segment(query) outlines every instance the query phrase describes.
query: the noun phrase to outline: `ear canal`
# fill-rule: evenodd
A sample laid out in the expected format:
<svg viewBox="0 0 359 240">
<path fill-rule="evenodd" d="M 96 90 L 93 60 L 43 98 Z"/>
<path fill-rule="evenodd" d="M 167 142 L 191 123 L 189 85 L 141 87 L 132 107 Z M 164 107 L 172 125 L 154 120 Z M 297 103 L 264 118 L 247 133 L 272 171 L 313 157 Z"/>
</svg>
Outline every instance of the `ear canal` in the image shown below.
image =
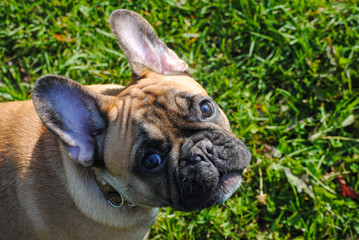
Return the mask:
<svg viewBox="0 0 359 240">
<path fill-rule="evenodd" d="M 33 90 L 33 104 L 40 118 L 46 127 L 48 129 L 61 139 L 70 158 L 76 162 L 86 167 L 93 166 L 97 146 L 96 142 L 98 134 L 102 132 L 106 127 L 107 123 L 106 119 L 99 109 L 100 102 L 99 97 L 83 86 L 69 79 L 53 75 L 47 75 L 38 79 Z"/>
<path fill-rule="evenodd" d="M 152 71 L 164 75 L 175 75 L 182 74 L 189 75 L 189 68 L 186 62 L 179 58 L 172 50 L 167 47 L 165 43 L 158 38 L 150 24 L 141 16 L 134 12 L 127 10 L 121 9 L 113 12 L 110 17 L 110 25 L 113 32 L 120 47 L 123 51 L 127 59 L 130 63 L 133 74 L 141 78 L 147 71 Z"/>
</svg>

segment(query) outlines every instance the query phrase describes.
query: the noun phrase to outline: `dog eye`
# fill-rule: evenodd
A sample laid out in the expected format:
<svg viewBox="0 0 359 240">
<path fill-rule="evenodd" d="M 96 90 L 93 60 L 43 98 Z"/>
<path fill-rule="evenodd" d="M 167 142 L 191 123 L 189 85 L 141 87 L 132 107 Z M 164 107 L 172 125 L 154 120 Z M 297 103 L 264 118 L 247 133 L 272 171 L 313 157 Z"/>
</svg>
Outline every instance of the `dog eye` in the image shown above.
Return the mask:
<svg viewBox="0 0 359 240">
<path fill-rule="evenodd" d="M 201 103 L 200 108 L 202 115 L 204 118 L 208 118 L 212 116 L 214 112 L 214 107 L 212 103 L 208 101 L 205 101 Z"/>
<path fill-rule="evenodd" d="M 143 163 L 145 167 L 150 168 L 148 169 L 153 169 L 159 166 L 162 162 L 162 161 L 161 157 L 157 154 L 152 154 L 148 156 L 147 156 L 144 161 Z"/>
</svg>

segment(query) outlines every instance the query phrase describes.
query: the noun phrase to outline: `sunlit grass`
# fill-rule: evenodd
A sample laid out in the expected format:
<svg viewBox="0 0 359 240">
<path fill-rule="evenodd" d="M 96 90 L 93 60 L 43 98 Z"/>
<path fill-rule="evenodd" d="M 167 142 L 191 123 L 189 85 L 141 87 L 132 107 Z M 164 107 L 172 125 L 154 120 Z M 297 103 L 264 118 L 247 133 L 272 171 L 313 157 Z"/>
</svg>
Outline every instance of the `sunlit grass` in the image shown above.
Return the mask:
<svg viewBox="0 0 359 240">
<path fill-rule="evenodd" d="M 108 18 L 113 9 L 126 8 L 139 12 L 151 22 L 159 35 L 175 52 L 189 63 L 193 77 L 200 82 L 226 112 L 236 135 L 243 139 L 253 153 L 252 164 L 245 174 L 243 186 L 226 204 L 195 213 L 183 213 L 163 208 L 151 232 L 151 239 L 294 239 L 359 239 L 358 199 L 344 197 L 336 177 L 339 173 L 354 190 L 359 191 L 359 22 L 359 10 L 356 1 L 256 1 L 252 0 L 234 1 L 90 1 L 23 1 L 5 0 L 0 3 L 0 60 L 0 101 L 23 100 L 31 98 L 31 90 L 36 79 L 45 74 L 56 74 L 69 77 L 84 84 L 101 83 L 128 84 L 131 71 L 108 26 Z M 257 199 L 262 195 L 262 203 Z"/>
</svg>

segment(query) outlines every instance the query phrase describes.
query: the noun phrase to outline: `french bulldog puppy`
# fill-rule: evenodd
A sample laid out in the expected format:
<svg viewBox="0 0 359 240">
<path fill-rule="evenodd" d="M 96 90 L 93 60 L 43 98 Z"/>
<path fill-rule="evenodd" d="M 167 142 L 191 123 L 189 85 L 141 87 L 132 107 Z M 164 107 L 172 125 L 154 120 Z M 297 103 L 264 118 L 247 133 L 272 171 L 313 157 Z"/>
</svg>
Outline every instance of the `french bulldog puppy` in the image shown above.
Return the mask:
<svg viewBox="0 0 359 240">
<path fill-rule="evenodd" d="M 159 207 L 170 207 L 183 211 L 198 210 L 225 202 L 239 187 L 243 170 L 248 166 L 251 156 L 250 152 L 232 132 L 228 121 L 224 113 L 200 85 L 190 76 L 188 65 L 182 60 L 158 38 L 149 23 L 138 14 L 127 10 L 117 10 L 110 15 L 111 28 L 133 71 L 133 82 L 126 87 L 111 85 L 84 86 L 70 79 L 53 75 L 46 75 L 37 80 L 33 90 L 32 101 L 0 103 L 0 239 L 7 239 L 142 239 L 146 237 L 156 217 Z"/>
</svg>

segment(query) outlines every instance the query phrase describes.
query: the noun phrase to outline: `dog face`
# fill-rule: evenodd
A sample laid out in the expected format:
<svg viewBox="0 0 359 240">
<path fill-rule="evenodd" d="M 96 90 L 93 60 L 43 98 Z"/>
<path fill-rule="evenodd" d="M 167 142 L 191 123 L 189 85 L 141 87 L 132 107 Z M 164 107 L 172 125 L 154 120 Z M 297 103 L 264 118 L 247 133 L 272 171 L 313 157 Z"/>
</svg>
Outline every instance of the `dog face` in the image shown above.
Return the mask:
<svg viewBox="0 0 359 240">
<path fill-rule="evenodd" d="M 189 74 L 188 65 L 182 60 L 157 37 L 149 23 L 137 14 L 126 10 L 118 10 L 111 14 L 110 21 L 112 31 L 130 63 L 134 78 L 133 82 L 114 96 L 94 92 L 90 89 L 65 78 L 50 75 L 40 78 L 36 83 L 33 94 L 33 101 L 38 114 L 47 128 L 60 138 L 68 157 L 82 166 L 93 168 L 100 178 L 104 179 L 129 202 L 142 206 L 151 207 L 170 206 L 178 210 L 189 211 L 200 209 L 221 203 L 228 199 L 239 186 L 242 171 L 248 166 L 250 159 L 250 151 L 232 133 L 227 119 L 224 113 L 206 92 Z"/>
</svg>

